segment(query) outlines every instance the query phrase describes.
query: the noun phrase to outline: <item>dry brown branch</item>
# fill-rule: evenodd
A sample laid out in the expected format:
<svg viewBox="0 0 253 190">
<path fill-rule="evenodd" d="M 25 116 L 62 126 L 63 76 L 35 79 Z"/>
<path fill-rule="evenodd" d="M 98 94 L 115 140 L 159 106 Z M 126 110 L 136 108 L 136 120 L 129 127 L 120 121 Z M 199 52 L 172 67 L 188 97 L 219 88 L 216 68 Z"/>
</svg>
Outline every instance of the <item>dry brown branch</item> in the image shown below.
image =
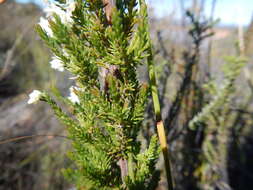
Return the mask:
<svg viewBox="0 0 253 190">
<path fill-rule="evenodd" d="M 103 0 L 103 3 L 105 7 L 104 10 L 105 8 L 105 12 L 107 19 L 107 20 L 111 25 L 112 13 L 114 6 L 115 8 L 115 4 L 114 0 Z"/>
</svg>

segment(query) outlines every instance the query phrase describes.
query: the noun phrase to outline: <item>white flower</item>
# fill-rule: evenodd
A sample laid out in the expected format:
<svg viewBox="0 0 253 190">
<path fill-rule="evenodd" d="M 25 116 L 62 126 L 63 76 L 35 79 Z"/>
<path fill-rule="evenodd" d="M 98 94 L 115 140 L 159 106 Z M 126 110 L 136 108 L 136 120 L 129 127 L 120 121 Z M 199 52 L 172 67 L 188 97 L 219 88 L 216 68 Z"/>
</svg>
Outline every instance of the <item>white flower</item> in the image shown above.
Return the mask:
<svg viewBox="0 0 253 190">
<path fill-rule="evenodd" d="M 58 15 L 61 19 L 63 21 L 65 16 L 63 15 L 65 15 L 65 11 L 60 7 L 53 3 L 49 3 L 48 6 L 49 7 L 47 7 L 43 10 L 46 14 L 47 19 L 48 17 L 52 17 L 54 13 Z"/>
<path fill-rule="evenodd" d="M 66 50 L 64 49 L 62 49 L 62 52 L 65 57 L 70 57 L 70 56 Z"/>
<path fill-rule="evenodd" d="M 54 13 L 58 15 L 60 18 L 62 23 L 66 24 L 68 23 L 72 23 L 72 21 L 73 21 L 71 17 L 72 17 L 72 13 L 75 9 L 75 2 L 72 0 L 67 0 L 66 3 L 67 4 L 62 4 L 48 3 L 48 7 L 45 8 L 44 11 L 46 13 L 46 17 L 52 17 Z"/>
<path fill-rule="evenodd" d="M 69 79 L 74 80 L 78 79 L 80 76 L 79 75 L 75 76 L 69 77 Z"/>
<path fill-rule="evenodd" d="M 51 68 L 52 68 L 57 70 L 61 72 L 65 71 L 64 70 L 64 66 L 63 63 L 58 57 L 54 56 L 53 55 L 51 62 L 50 60 Z"/>
<path fill-rule="evenodd" d="M 48 36 L 52 37 L 53 35 L 53 33 L 50 27 L 48 20 L 43 17 L 40 17 L 40 22 L 38 23 L 41 27 L 47 34 Z"/>
<path fill-rule="evenodd" d="M 29 99 L 27 103 L 30 104 L 37 103 L 41 97 L 42 96 L 42 92 L 41 92 L 37 90 L 33 90 L 33 92 L 29 94 Z"/>
<path fill-rule="evenodd" d="M 56 6 L 56 4 L 48 2 L 47 5 L 43 10 L 46 14 L 47 19 L 48 17 L 52 17 L 55 12 L 57 15 L 62 12 L 65 12 L 61 9 L 59 8 L 61 7 Z"/>
<path fill-rule="evenodd" d="M 67 15 L 66 13 L 66 19 L 69 20 L 67 21 L 71 23 L 73 21 L 71 17 L 72 17 L 72 13 L 75 9 L 76 5 L 74 1 L 72 0 L 67 0 L 66 5 L 67 3 L 66 11 Z"/>
<path fill-rule="evenodd" d="M 80 90 L 80 88 L 72 86 L 70 88 L 70 96 L 67 98 L 73 103 L 78 103 L 79 105 L 80 101 L 78 97 L 75 92 L 76 90 Z"/>
</svg>

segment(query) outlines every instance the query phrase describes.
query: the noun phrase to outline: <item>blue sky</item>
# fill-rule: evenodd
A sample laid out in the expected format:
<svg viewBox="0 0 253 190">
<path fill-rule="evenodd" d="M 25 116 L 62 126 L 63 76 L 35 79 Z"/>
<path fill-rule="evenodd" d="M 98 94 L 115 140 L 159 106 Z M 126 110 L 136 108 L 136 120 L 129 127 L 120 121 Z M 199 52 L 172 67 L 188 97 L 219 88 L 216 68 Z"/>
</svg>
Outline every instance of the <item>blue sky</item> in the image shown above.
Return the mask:
<svg viewBox="0 0 253 190">
<path fill-rule="evenodd" d="M 245 25 L 249 24 L 250 20 L 251 21 L 253 14 L 253 0 L 220 0 L 221 2 L 217 4 L 217 10 L 216 17 L 220 17 L 223 22 L 228 23 L 236 23 L 240 22 Z"/>
<path fill-rule="evenodd" d="M 253 0 L 217 0 L 217 4 L 215 12 L 215 18 L 220 18 L 221 20 L 221 24 L 228 24 L 226 25 L 236 24 L 239 22 L 244 25 L 248 25 L 253 15 Z M 156 15 L 161 16 L 168 14 L 170 14 L 174 12 L 176 16 L 175 10 L 179 10 L 179 0 L 147 0 L 152 7 L 154 8 L 155 12 Z M 207 4 L 205 8 L 206 12 L 207 16 L 210 11 L 211 7 L 211 1 L 213 0 L 206 0 Z M 31 1 L 36 3 L 39 4 L 43 4 L 43 0 L 18 0 L 16 1 L 23 2 L 27 2 Z M 187 2 L 191 2 L 191 0 L 184 0 Z"/>
<path fill-rule="evenodd" d="M 239 22 L 244 25 L 246 25 L 250 22 L 253 15 L 253 0 L 217 0 L 217 2 L 215 12 L 215 18 L 220 18 L 222 24 L 236 24 Z M 160 16 L 168 14 L 170 14 L 174 11 L 180 9 L 180 1 L 178 0 L 148 0 L 150 3 L 154 8 L 157 15 Z M 206 0 L 206 4 L 205 11 L 207 15 L 210 13 L 212 0 Z M 185 0 L 186 3 L 189 2 L 188 5 L 189 7 L 190 5 L 191 0 Z M 177 15 L 176 12 L 175 15 Z"/>
</svg>

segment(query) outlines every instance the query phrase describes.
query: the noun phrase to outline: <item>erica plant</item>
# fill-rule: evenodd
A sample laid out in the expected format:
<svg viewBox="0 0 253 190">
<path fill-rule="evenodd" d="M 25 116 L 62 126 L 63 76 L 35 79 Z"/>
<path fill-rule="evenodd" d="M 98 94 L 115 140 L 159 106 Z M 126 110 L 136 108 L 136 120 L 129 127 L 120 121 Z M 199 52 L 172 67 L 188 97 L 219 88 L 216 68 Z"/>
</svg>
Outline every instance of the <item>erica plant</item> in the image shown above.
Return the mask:
<svg viewBox="0 0 253 190">
<path fill-rule="evenodd" d="M 155 189 L 160 178 L 160 174 L 155 167 L 160 152 L 157 135 L 153 135 L 148 147 L 141 149 L 141 142 L 137 138 L 141 128 L 148 95 L 151 88 L 154 96 L 157 121 L 159 125 L 160 137 L 164 136 L 160 114 L 153 68 L 151 44 L 148 31 L 147 10 L 144 0 L 114 0 L 84 0 L 67 1 L 61 0 L 54 3 L 49 3 L 45 11 L 47 16 L 41 19 L 36 29 L 41 38 L 51 50 L 54 55 L 50 63 L 52 68 L 62 71 L 66 70 L 72 74 L 76 84 L 70 88 L 70 97 L 58 96 L 52 97 L 46 92 L 35 91 L 31 93 L 29 103 L 35 103 L 39 100 L 47 102 L 52 108 L 59 119 L 66 127 L 73 148 L 69 154 L 70 159 L 74 162 L 75 166 L 65 170 L 65 176 L 73 182 L 78 189 L 137 189 Z M 144 84 L 138 81 L 136 69 L 140 64 L 149 64 L 151 85 Z M 165 138 L 161 142 L 163 151 L 166 156 L 167 146 Z M 67 109 L 59 107 L 58 102 L 66 105 Z M 165 157 L 167 169 L 169 172 L 168 157 Z M 171 180 L 168 185 L 172 187 Z"/>
</svg>

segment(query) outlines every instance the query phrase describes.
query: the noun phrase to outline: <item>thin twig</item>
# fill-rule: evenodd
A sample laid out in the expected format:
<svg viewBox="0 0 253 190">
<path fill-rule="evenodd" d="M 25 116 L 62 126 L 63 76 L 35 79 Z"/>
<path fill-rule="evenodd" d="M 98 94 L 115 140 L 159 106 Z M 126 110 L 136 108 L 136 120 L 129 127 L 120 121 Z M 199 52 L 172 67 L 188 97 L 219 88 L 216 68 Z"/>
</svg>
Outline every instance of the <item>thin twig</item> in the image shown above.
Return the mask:
<svg viewBox="0 0 253 190">
<path fill-rule="evenodd" d="M 54 137 L 63 138 L 70 140 L 68 137 L 59 135 L 46 135 L 40 134 L 42 135 L 35 135 L 23 136 L 11 138 L 3 140 L 0 141 L 0 145 L 4 144 L 18 141 L 31 138 L 40 137 L 49 137 L 49 138 L 51 137 L 56 138 Z"/>
</svg>

